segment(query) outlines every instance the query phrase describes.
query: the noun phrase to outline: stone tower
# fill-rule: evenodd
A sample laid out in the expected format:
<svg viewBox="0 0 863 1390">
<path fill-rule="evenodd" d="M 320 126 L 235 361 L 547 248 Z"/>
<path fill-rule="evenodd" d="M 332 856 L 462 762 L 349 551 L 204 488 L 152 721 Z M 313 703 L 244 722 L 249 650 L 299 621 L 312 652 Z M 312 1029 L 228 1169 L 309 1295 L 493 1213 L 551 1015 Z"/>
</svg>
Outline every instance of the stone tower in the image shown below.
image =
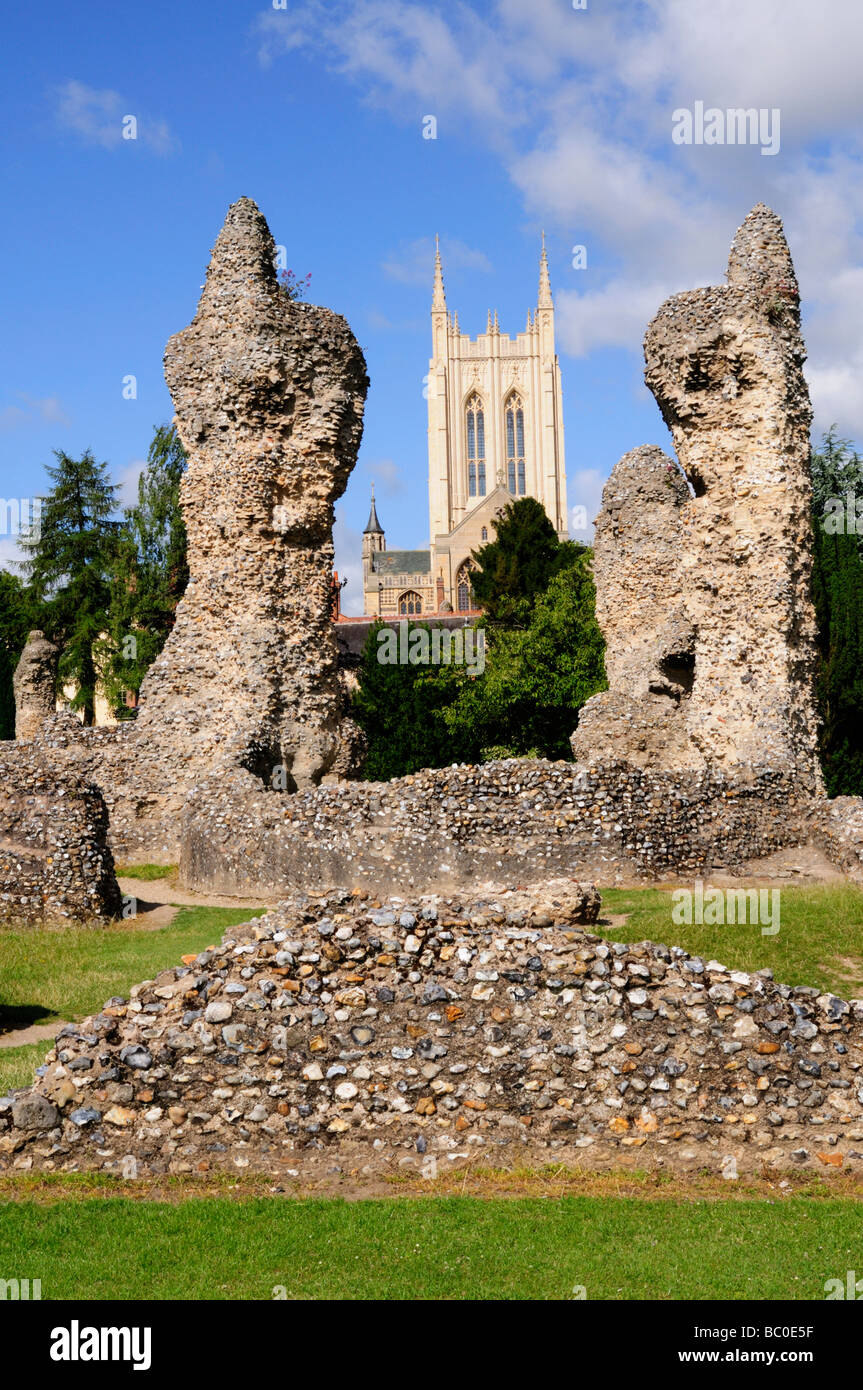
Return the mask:
<svg viewBox="0 0 863 1390">
<path fill-rule="evenodd" d="M 36 736 L 45 720 L 56 713 L 56 684 L 59 649 L 47 639 L 42 631 L 32 630 L 29 635 L 13 676 L 13 687 L 16 709 L 15 735 L 18 740 L 31 739 Z"/>
<path fill-rule="evenodd" d="M 802 369 L 805 358 L 796 278 L 781 221 L 761 203 L 747 217 L 733 241 L 725 286 L 679 293 L 665 303 L 649 326 L 645 340 L 646 378 L 673 437 L 681 471 L 656 448 L 635 450 L 618 463 L 604 490 L 595 548 L 598 613 L 606 636 L 609 691 L 593 698 L 584 709 L 572 745 L 580 760 L 605 753 L 658 767 L 706 766 L 738 771 L 772 765 L 797 778 L 801 790 L 820 791 L 814 687 L 815 625 L 811 598 L 810 441 L 811 408 Z"/>
<path fill-rule="evenodd" d="M 346 321 L 327 309 L 290 300 L 276 279 L 274 243 L 264 217 L 249 198 L 233 203 L 214 247 L 198 309 L 190 326 L 168 341 L 164 373 L 174 401 L 179 434 L 190 456 L 180 495 L 189 539 L 190 581 L 168 641 L 144 682 L 137 726 L 140 738 L 167 740 L 205 773 L 228 743 L 243 758 L 248 743 L 255 771 L 268 780 L 274 768 L 284 769 L 287 789 L 304 787 L 351 766 L 356 730 L 345 717 L 331 617 L 334 503 L 344 491 L 359 446 L 367 379 L 364 358 Z"/>
</svg>

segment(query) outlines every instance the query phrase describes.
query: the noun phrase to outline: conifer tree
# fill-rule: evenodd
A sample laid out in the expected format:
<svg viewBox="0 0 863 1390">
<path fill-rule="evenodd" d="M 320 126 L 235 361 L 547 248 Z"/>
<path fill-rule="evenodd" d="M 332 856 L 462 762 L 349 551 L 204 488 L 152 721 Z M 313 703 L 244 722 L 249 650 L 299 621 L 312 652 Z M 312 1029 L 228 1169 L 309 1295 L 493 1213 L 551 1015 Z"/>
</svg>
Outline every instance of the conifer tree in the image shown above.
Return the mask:
<svg viewBox="0 0 863 1390">
<path fill-rule="evenodd" d="M 825 434 L 822 449 L 812 454 L 814 552 L 813 557 L 813 598 L 816 614 L 820 659 L 817 690 L 820 719 L 820 756 L 828 795 L 863 795 L 863 585 L 863 542 L 857 523 L 855 495 L 863 505 L 863 462 L 847 440 L 838 439 L 834 426 Z"/>
<path fill-rule="evenodd" d="M 126 692 L 138 693 L 146 672 L 164 645 L 174 621 L 176 607 L 188 583 L 187 538 L 179 500 L 180 483 L 188 458 L 174 426 L 162 425 L 155 430 L 146 465 L 138 481 L 138 502 L 126 510 L 112 576 L 107 641 L 102 645 L 105 692 L 116 715 L 126 717 L 132 713 L 126 702 Z"/>
<path fill-rule="evenodd" d="M 42 625 L 47 635 L 61 647 L 58 676 L 61 684 L 74 684 L 76 691 L 70 705 L 83 713 L 84 724 L 93 724 L 98 676 L 95 648 L 107 625 L 111 573 L 116 549 L 119 524 L 114 518 L 117 488 L 110 483 L 106 463 L 98 463 L 89 449 L 77 461 L 63 451 L 54 451 L 57 465 L 46 468 L 53 487 L 42 501 L 40 528 L 28 537 L 20 537 L 26 556 L 24 571 L 36 602 L 42 606 Z"/>
<path fill-rule="evenodd" d="M 553 576 L 575 562 L 587 549 L 574 541 L 561 542 L 541 503 L 529 496 L 508 502 L 499 517 L 492 521 L 496 538 L 472 554 L 477 566 L 471 577 L 471 585 L 476 601 L 492 625 L 523 628 L 528 622 L 535 597 L 546 590 Z"/>
</svg>

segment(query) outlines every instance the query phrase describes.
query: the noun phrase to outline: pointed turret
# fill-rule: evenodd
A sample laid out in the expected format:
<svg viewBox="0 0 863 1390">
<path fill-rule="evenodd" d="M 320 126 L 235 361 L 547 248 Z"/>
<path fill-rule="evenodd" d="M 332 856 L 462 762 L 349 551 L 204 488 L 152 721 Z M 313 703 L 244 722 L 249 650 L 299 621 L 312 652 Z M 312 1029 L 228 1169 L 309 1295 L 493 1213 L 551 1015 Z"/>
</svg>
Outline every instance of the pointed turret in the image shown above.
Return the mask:
<svg viewBox="0 0 863 1390">
<path fill-rule="evenodd" d="M 432 311 L 446 311 L 446 302 L 439 245 L 439 238 L 436 234 L 435 241 L 435 257 Z"/>
<path fill-rule="evenodd" d="M 539 288 L 537 308 L 553 308 L 553 305 L 544 230 L 542 236 L 542 247 L 540 261 Z"/>
<path fill-rule="evenodd" d="M 362 552 L 364 576 L 364 587 L 367 588 L 373 571 L 374 555 L 387 549 L 384 532 L 377 515 L 374 493 L 374 484 L 372 484 L 371 493 L 371 501 L 369 518 L 363 534 L 362 547 Z"/>
<path fill-rule="evenodd" d="M 374 484 L 371 485 L 371 502 L 369 518 L 366 526 L 364 530 L 364 535 L 383 535 L 384 533 L 379 521 L 377 514 L 374 493 Z"/>
<path fill-rule="evenodd" d="M 431 311 L 432 325 L 433 358 L 441 360 L 446 356 L 448 336 L 450 329 L 450 323 L 447 310 L 439 242 L 439 238 L 436 234 L 435 241 L 434 276 Z"/>
</svg>

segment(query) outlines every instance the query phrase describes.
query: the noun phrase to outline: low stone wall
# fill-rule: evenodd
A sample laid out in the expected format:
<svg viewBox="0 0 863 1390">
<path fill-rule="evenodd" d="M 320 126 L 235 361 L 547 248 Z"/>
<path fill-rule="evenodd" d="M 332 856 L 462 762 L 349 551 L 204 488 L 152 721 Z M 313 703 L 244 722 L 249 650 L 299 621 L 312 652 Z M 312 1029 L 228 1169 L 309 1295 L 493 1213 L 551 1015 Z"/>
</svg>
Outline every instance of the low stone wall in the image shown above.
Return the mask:
<svg viewBox="0 0 863 1390">
<path fill-rule="evenodd" d="M 26 925 L 107 918 L 119 914 L 122 902 L 107 841 L 108 817 L 104 801 L 97 788 L 73 771 L 56 769 L 33 744 L 4 743 L 0 745 L 0 919 Z"/>
<path fill-rule="evenodd" d="M 274 894 L 336 881 L 388 891 L 430 891 L 485 882 L 528 883 L 564 873 L 606 882 L 702 873 L 717 867 L 729 868 L 808 840 L 809 799 L 798 794 L 794 783 L 769 770 L 737 781 L 717 772 L 656 773 L 619 763 L 581 767 L 570 763 L 514 759 L 427 771 L 386 783 L 346 783 L 287 796 L 266 789 L 260 778 L 232 767 L 201 782 L 186 804 L 182 826 L 181 879 L 191 889 L 241 895 Z"/>
<path fill-rule="evenodd" d="M 562 1162 L 710 1167 L 729 1176 L 729 1162 L 756 1171 L 763 1164 L 853 1166 L 863 1161 L 863 1004 L 774 982 L 768 969 L 750 975 L 660 944 L 608 942 L 584 927 L 597 915 L 598 896 L 590 886 L 559 880 L 534 891 L 490 896 L 371 899 L 342 890 L 287 901 L 274 913 L 229 933 L 224 942 L 133 988 L 129 1001 L 110 999 L 99 1015 L 63 1029 L 34 1087 L 0 1101 L 0 1168 L 101 1169 L 128 1177 L 150 1173 L 253 1169 L 301 1179 L 350 1168 L 369 1174 L 415 1162 L 425 1176 L 481 1153 L 486 1163 Z"/>
</svg>

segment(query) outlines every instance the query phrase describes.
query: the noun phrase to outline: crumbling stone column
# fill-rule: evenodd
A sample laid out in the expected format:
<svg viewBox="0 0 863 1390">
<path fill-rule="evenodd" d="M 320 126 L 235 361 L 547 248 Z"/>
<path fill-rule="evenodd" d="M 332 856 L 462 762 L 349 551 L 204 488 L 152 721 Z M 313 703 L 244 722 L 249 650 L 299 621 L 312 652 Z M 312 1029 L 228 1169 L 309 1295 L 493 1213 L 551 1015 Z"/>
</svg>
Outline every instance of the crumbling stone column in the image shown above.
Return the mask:
<svg viewBox="0 0 863 1390">
<path fill-rule="evenodd" d="M 32 630 L 29 635 L 13 676 L 13 687 L 16 709 L 15 733 L 18 740 L 35 738 L 44 721 L 56 713 L 56 681 L 59 652 L 57 647 L 48 640 L 42 631 Z"/>
<path fill-rule="evenodd" d="M 811 599 L 810 404 L 802 367 L 805 358 L 796 278 L 781 221 L 761 203 L 749 215 L 733 241 L 725 286 L 684 292 L 666 301 L 648 328 L 645 340 L 646 377 L 673 437 L 688 496 L 672 471 L 669 499 L 661 506 L 663 462 L 658 450 L 635 450 L 618 463 L 604 491 L 595 551 L 598 612 L 608 643 L 609 692 L 588 701 L 572 743 L 578 759 L 590 758 L 613 744 L 617 755 L 661 767 L 707 766 L 738 771 L 770 764 L 799 779 L 801 790 L 820 791 L 815 698 L 815 622 Z"/>
<path fill-rule="evenodd" d="M 196 315 L 189 327 L 168 341 L 164 372 L 176 406 L 178 431 L 191 458 L 180 493 L 189 541 L 190 586 L 178 607 L 175 627 L 142 688 L 139 737 L 161 739 L 181 748 L 202 776 L 226 748 L 266 781 L 289 790 L 318 783 L 326 774 L 351 770 L 358 731 L 345 715 L 331 614 L 334 503 L 344 490 L 360 444 L 367 379 L 365 360 L 346 321 L 327 309 L 291 301 L 276 279 L 274 242 L 256 203 L 244 197 L 232 205 L 215 246 Z"/>
</svg>

